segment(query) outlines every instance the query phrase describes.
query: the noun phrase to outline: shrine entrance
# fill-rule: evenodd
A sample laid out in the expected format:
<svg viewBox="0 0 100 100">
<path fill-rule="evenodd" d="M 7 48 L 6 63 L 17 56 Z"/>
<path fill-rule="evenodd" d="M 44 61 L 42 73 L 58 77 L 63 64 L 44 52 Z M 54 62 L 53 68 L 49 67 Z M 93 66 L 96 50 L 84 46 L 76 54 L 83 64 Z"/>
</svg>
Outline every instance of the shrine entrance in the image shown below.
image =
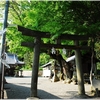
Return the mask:
<svg viewBox="0 0 100 100">
<path fill-rule="evenodd" d="M 28 36 L 35 37 L 34 43 L 32 42 L 33 43 L 27 42 L 22 42 L 22 46 L 26 46 L 29 47 L 34 48 L 34 55 L 32 71 L 31 86 L 31 97 L 37 97 L 37 90 L 38 74 L 39 60 L 40 52 L 41 48 L 45 48 L 50 49 L 53 47 L 59 49 L 64 49 L 62 48 L 75 50 L 75 54 L 76 60 L 75 58 L 76 66 L 77 75 L 78 87 L 78 93 L 82 95 L 85 95 L 84 82 L 83 74 L 81 57 L 80 50 L 90 50 L 91 47 L 89 46 L 81 46 L 79 45 L 79 41 L 85 40 L 89 40 L 89 37 L 91 36 L 83 35 L 75 35 L 63 34 L 56 39 L 57 43 L 55 44 L 50 44 L 49 42 L 49 44 L 41 42 L 42 37 L 43 38 L 47 38 L 50 39 L 50 37 L 51 37 L 49 33 L 45 32 L 42 32 L 28 29 L 21 26 L 18 26 L 18 31 L 22 32 L 22 35 Z M 73 40 L 74 44 L 75 45 L 63 45 L 61 44 L 61 40 Z"/>
</svg>

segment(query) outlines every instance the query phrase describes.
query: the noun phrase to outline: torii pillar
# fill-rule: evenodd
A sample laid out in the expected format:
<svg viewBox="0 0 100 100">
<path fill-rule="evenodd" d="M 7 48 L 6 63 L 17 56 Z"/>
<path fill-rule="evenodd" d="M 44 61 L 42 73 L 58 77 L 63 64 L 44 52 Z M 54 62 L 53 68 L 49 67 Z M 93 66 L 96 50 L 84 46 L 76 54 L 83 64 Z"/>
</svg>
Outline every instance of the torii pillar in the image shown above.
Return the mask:
<svg viewBox="0 0 100 100">
<path fill-rule="evenodd" d="M 34 43 L 35 41 L 34 45 L 35 43 L 34 48 L 34 56 L 33 61 L 32 72 L 31 85 L 31 97 L 37 97 L 37 89 L 38 77 L 38 73 L 39 63 L 40 49 L 40 44 L 41 38 L 40 37 L 36 37 Z"/>
<path fill-rule="evenodd" d="M 75 50 L 75 54 L 76 60 L 75 58 L 76 64 L 76 69 L 77 75 L 78 87 L 79 91 L 77 92 L 81 95 L 85 95 L 84 81 L 82 67 L 82 63 L 81 59 L 80 50 L 78 49 Z M 79 41 L 75 40 L 75 45 L 78 46 L 79 46 Z"/>
</svg>

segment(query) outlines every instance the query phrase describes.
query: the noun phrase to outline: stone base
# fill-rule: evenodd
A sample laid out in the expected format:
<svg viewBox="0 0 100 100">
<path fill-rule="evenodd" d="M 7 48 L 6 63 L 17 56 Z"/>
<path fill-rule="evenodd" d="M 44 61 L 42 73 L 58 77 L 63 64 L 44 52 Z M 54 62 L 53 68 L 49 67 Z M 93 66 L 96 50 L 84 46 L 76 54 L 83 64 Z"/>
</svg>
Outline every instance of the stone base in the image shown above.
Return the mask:
<svg viewBox="0 0 100 100">
<path fill-rule="evenodd" d="M 29 97 L 25 99 L 28 100 L 34 100 L 32 99 L 38 100 L 40 98 L 36 97 Z"/>
<path fill-rule="evenodd" d="M 66 81 L 65 79 L 66 83 L 70 84 L 72 81 L 71 79 L 66 79 Z"/>
<path fill-rule="evenodd" d="M 52 82 L 56 82 L 60 80 L 59 79 L 57 76 L 53 76 L 52 80 L 51 78 Z"/>
<path fill-rule="evenodd" d="M 78 94 L 71 98 L 72 99 L 77 99 L 75 98 L 80 99 L 89 99 L 91 97 L 85 94 L 81 95 L 83 94 Z"/>
</svg>

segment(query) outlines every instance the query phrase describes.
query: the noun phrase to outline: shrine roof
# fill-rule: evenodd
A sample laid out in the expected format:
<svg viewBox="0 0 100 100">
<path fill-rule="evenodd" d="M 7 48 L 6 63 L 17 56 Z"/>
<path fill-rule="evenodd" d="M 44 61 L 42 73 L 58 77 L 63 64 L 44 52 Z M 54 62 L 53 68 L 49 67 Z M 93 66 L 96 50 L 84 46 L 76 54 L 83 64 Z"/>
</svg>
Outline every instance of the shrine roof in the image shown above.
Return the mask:
<svg viewBox="0 0 100 100">
<path fill-rule="evenodd" d="M 7 64 L 11 64 L 16 65 L 14 64 L 23 65 L 26 64 L 22 61 L 19 61 L 18 57 L 17 56 L 17 55 L 9 53 L 5 53 L 6 55 L 6 62 Z"/>
</svg>

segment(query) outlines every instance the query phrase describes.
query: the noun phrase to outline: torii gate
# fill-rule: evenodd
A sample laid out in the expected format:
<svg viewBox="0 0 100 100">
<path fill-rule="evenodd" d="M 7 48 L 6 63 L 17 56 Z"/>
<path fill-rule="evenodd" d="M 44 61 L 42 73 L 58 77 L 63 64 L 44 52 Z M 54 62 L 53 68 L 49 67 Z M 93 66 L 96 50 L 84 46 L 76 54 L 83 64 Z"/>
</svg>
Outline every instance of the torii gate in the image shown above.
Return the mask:
<svg viewBox="0 0 100 100">
<path fill-rule="evenodd" d="M 72 35 L 64 34 L 57 38 L 59 39 L 56 40 L 72 40 L 74 41 L 74 45 L 69 45 L 53 44 L 45 44 L 41 42 L 41 38 L 50 38 L 50 34 L 47 32 L 45 32 L 37 31 L 25 28 L 21 26 L 18 26 L 18 31 L 22 32 L 22 35 L 35 37 L 34 43 L 32 42 L 33 43 L 27 42 L 22 42 L 22 46 L 26 46 L 29 47 L 34 48 L 34 55 L 33 64 L 32 71 L 31 86 L 31 97 L 37 97 L 37 89 L 38 75 L 39 59 L 40 53 L 40 49 L 43 48 L 52 48 L 52 47 L 61 49 L 65 48 L 66 49 L 71 49 L 75 50 L 76 62 L 77 77 L 78 83 L 78 93 L 81 95 L 85 95 L 84 82 L 83 75 L 82 66 L 81 59 L 80 50 L 86 49 L 84 50 L 88 50 L 91 48 L 88 46 L 79 46 L 79 40 L 88 40 L 89 38 L 89 36 L 83 35 Z"/>
</svg>

